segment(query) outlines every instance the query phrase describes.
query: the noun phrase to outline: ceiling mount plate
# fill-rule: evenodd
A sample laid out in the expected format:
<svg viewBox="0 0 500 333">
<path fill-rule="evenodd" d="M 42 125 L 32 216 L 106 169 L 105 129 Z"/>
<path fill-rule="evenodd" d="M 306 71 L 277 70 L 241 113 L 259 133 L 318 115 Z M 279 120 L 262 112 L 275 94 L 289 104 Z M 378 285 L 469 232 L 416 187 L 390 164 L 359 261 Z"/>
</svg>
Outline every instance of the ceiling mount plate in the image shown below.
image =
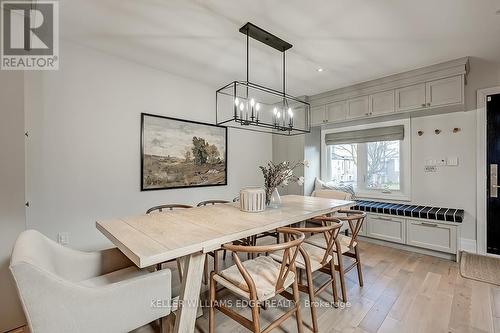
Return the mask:
<svg viewBox="0 0 500 333">
<path fill-rule="evenodd" d="M 293 45 L 268 32 L 261 28 L 249 22 L 242 26 L 239 30 L 240 32 L 273 48 L 281 52 L 284 52 L 292 47 Z"/>
</svg>

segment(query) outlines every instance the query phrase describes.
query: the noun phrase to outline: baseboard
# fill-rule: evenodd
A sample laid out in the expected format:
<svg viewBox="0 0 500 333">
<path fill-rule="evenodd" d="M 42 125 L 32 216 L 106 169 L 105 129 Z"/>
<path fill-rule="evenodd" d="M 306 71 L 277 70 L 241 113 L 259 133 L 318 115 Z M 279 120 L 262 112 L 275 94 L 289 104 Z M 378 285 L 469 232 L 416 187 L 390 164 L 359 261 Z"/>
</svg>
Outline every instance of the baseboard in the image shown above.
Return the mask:
<svg viewBox="0 0 500 333">
<path fill-rule="evenodd" d="M 471 253 L 477 253 L 477 251 L 476 240 L 472 239 L 462 238 L 460 240 L 460 249 L 461 251 L 465 251 Z"/>
</svg>

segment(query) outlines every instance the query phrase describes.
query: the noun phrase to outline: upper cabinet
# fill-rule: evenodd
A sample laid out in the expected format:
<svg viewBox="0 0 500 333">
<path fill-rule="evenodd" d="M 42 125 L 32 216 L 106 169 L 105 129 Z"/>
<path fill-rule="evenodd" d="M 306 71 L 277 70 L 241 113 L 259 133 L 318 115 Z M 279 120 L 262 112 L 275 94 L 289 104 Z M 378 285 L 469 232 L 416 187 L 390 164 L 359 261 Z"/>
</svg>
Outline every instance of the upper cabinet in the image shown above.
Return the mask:
<svg viewBox="0 0 500 333">
<path fill-rule="evenodd" d="M 468 58 L 461 58 L 444 63 L 383 78 L 308 97 L 312 107 L 312 126 L 372 117 L 379 117 L 397 113 L 418 112 L 419 115 L 443 112 L 463 111 L 465 106 L 464 87 L 469 69 L 469 63 Z"/>
<path fill-rule="evenodd" d="M 325 123 L 326 122 L 325 107 L 326 106 L 323 105 L 319 106 L 311 107 L 311 112 L 310 110 L 311 116 L 311 126 L 317 126 Z"/>
<path fill-rule="evenodd" d="M 347 108 L 347 118 L 350 119 L 354 119 L 361 118 L 367 116 L 369 116 L 369 97 L 367 96 L 363 96 L 361 97 L 347 100 L 346 104 Z"/>
<path fill-rule="evenodd" d="M 346 119 L 346 115 L 347 111 L 346 108 L 346 104 L 345 100 L 340 102 L 336 102 L 332 103 L 326 105 L 326 120 L 329 122 L 342 121 Z"/>
<path fill-rule="evenodd" d="M 373 94 L 369 96 L 370 115 L 380 115 L 387 114 L 395 112 L 395 94 L 394 90 L 388 90 L 390 91 L 385 91 Z"/>
<path fill-rule="evenodd" d="M 464 98 L 463 93 L 464 82 L 463 81 L 463 76 L 455 76 L 453 77 L 436 80 L 426 83 L 426 99 L 427 107 L 432 107 L 452 105 L 462 103 Z"/>
<path fill-rule="evenodd" d="M 396 111 L 401 112 L 419 109 L 426 107 L 426 84 L 424 83 L 422 84 L 418 84 L 396 89 L 395 93 L 396 97 Z"/>
</svg>

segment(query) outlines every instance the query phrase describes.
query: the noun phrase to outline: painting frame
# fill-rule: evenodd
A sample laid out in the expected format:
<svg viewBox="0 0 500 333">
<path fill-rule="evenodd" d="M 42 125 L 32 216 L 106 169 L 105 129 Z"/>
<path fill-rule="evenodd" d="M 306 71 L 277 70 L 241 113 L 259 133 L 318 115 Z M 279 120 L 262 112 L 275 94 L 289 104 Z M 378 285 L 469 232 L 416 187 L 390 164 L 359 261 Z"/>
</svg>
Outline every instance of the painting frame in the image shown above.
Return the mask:
<svg viewBox="0 0 500 333">
<path fill-rule="evenodd" d="M 228 128 L 224 126 L 197 121 L 178 118 L 166 116 L 147 113 L 141 113 L 140 130 L 140 179 L 140 191 L 150 191 L 167 190 L 187 188 L 222 186 L 228 186 L 228 162 L 227 158 L 228 154 Z M 224 160 L 224 183 L 208 184 L 192 184 L 179 186 L 151 187 L 147 187 L 144 182 L 145 176 L 144 172 L 145 172 L 144 164 L 145 160 L 145 118 L 148 117 L 159 118 L 161 119 L 197 125 L 213 127 L 219 128 L 224 130 L 224 154 L 223 152 Z"/>
</svg>

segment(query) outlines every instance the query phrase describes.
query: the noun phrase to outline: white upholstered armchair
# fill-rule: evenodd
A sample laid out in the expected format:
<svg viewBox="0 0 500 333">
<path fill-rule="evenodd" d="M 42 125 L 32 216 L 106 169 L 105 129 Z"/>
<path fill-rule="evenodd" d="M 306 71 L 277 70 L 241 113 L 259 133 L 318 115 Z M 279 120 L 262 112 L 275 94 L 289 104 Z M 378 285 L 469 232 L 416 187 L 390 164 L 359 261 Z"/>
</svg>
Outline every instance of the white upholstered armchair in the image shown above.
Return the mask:
<svg viewBox="0 0 500 333">
<path fill-rule="evenodd" d="M 118 249 L 110 249 L 98 252 L 83 252 L 64 247 L 34 230 L 29 230 L 22 233 L 16 241 L 11 260 L 10 268 L 14 277 L 29 325 L 33 333 L 75 332 L 128 332 L 149 323 L 170 313 L 170 309 L 166 306 L 171 298 L 171 271 L 167 269 L 151 273 L 147 270 L 138 270 Z"/>
</svg>

